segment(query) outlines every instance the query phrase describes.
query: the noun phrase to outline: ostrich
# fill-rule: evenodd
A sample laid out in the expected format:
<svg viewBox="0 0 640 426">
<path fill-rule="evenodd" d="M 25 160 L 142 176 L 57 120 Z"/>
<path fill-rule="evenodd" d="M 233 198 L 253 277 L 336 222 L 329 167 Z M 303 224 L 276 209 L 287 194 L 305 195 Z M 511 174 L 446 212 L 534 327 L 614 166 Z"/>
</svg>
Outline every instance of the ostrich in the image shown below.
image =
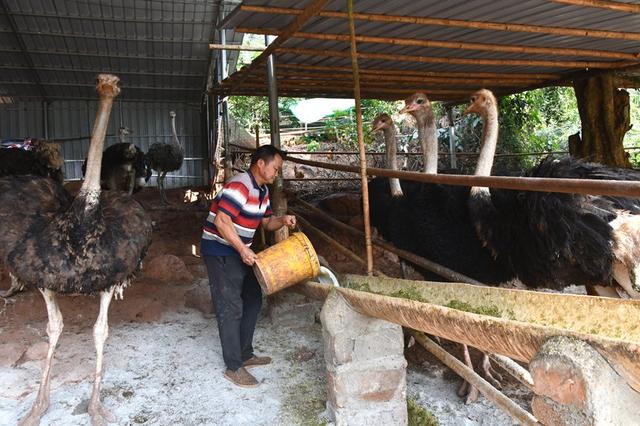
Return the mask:
<svg viewBox="0 0 640 426">
<path fill-rule="evenodd" d="M 469 188 L 408 181 L 401 181 L 402 192 L 401 196 L 389 197 L 390 181 L 385 178 L 376 178 L 371 181 L 369 188 L 369 196 L 371 208 L 371 222 L 383 236 L 397 247 L 407 250 L 485 283 L 494 285 L 510 280 L 513 276 L 506 265 L 492 258 L 490 251 L 483 247 L 475 232 L 467 207 Z M 433 117 L 430 104 L 423 93 L 418 93 L 407 99 L 408 106 L 420 123 L 424 121 L 421 117 Z M 430 171 L 437 162 L 437 138 L 428 138 L 425 152 L 430 152 L 431 156 L 427 158 Z M 482 367 L 485 378 L 498 387 L 500 382 L 494 378 L 488 356 L 484 354 Z M 475 400 L 478 395 L 477 390 L 469 386 L 468 382 L 464 382 L 459 392 L 461 396 L 467 394 L 467 403 Z M 463 354 L 466 364 L 473 368 L 467 346 L 463 344 Z M 394 133 L 385 133 L 385 143 L 390 146 L 395 144 Z M 439 279 L 437 275 L 425 271 L 426 279 Z M 393 164 L 395 159 L 391 158 L 388 163 Z M 394 153 L 393 148 L 388 152 Z"/>
<path fill-rule="evenodd" d="M 158 171 L 158 186 L 160 193 L 162 204 L 168 204 L 165 191 L 164 180 L 167 172 L 178 170 L 181 168 L 184 157 L 184 148 L 177 136 L 175 120 L 176 114 L 173 110 L 169 114 L 171 120 L 171 124 L 173 139 L 170 143 L 155 143 L 151 145 L 147 154 L 152 169 Z"/>
<path fill-rule="evenodd" d="M 603 288 L 609 287 L 608 295 L 612 295 L 611 289 L 634 298 L 640 298 L 635 276 L 640 250 L 640 201 L 628 198 L 522 191 L 490 190 L 485 187 L 472 187 L 468 205 L 479 238 L 492 252 L 495 258 L 505 261 L 521 281 L 528 286 L 560 289 L 569 284 L 584 285 L 604 294 Z M 536 177 L 610 179 L 619 180 L 640 180 L 640 173 L 636 171 L 609 167 L 569 157 L 560 158 L 548 157 L 527 174 Z M 496 99 L 489 90 L 484 89 L 472 94 L 470 105 L 464 113 L 478 113 L 484 121 L 483 135 L 476 175 L 490 176 L 498 135 L 498 115 Z"/>
<path fill-rule="evenodd" d="M 38 140 L 31 149 L 12 148 L 0 149 L 0 176 L 32 175 L 49 177 L 61 183 L 63 182 L 64 176 L 62 170 L 64 160 L 60 152 L 60 146 L 56 143 L 44 140 Z"/>
<path fill-rule="evenodd" d="M 384 113 L 377 115 L 372 124 L 372 131 L 375 132 L 382 131 L 384 136 L 385 146 L 385 150 L 387 167 L 393 170 L 398 170 L 397 153 L 397 144 L 396 129 L 392 119 L 388 114 Z M 394 198 L 403 195 L 399 179 L 395 178 L 391 178 L 389 181 L 391 194 Z"/>
<path fill-rule="evenodd" d="M 36 218 L 21 240 L 6 257 L 9 270 L 26 286 L 38 288 L 45 300 L 49 321 L 47 327 L 49 338 L 49 347 L 36 400 L 29 413 L 22 419 L 21 424 L 28 425 L 37 424 L 49 405 L 50 373 L 54 351 L 63 327 L 63 320 L 56 299 L 56 294 L 100 294 L 100 311 L 94 327 L 94 337 L 97 356 L 94 384 L 88 410 L 93 424 L 100 424 L 116 420 L 100 403 L 100 387 L 103 370 L 103 347 L 108 334 L 108 308 L 114 294 L 122 296 L 122 291 L 134 276 L 150 242 L 152 228 L 150 219 L 140 205 L 128 195 L 115 191 L 100 192 L 100 174 L 102 151 L 110 113 L 114 99 L 120 93 L 117 76 L 103 74 L 98 76 L 97 88 L 100 98 L 96 121 L 93 128 L 87 164 L 86 177 L 78 194 L 69 205 L 49 217 L 44 216 Z M 14 177 L 2 182 L 16 192 L 20 192 L 37 200 L 38 194 L 25 193 Z M 4 223 L 0 223 L 0 235 L 5 232 Z M 0 206 L 4 203 L 5 191 L 0 196 Z"/>
<path fill-rule="evenodd" d="M 405 100 L 405 107 L 399 112 L 411 114 L 416 120 L 419 138 L 422 146 L 424 170 L 425 173 L 436 174 L 438 170 L 438 140 L 435 116 L 431 107 L 431 103 L 425 93 L 418 92 L 411 96 Z"/>
</svg>

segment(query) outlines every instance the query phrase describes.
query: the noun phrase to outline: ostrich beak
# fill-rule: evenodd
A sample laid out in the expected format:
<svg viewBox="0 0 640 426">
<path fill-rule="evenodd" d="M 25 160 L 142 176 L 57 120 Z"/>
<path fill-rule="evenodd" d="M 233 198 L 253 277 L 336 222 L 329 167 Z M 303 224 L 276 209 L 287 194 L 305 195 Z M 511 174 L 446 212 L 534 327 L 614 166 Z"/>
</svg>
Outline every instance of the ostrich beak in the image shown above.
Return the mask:
<svg viewBox="0 0 640 426">
<path fill-rule="evenodd" d="M 415 111 L 420 108 L 420 106 L 416 104 L 409 104 L 404 106 L 404 108 L 400 110 L 400 113 L 403 114 L 409 113 L 413 111 Z"/>
<path fill-rule="evenodd" d="M 471 113 L 475 112 L 473 106 L 475 105 L 471 104 L 464 110 L 463 115 L 467 115 Z"/>
<path fill-rule="evenodd" d="M 371 132 L 374 133 L 382 130 L 383 124 L 384 123 L 380 122 L 372 126 Z"/>
</svg>

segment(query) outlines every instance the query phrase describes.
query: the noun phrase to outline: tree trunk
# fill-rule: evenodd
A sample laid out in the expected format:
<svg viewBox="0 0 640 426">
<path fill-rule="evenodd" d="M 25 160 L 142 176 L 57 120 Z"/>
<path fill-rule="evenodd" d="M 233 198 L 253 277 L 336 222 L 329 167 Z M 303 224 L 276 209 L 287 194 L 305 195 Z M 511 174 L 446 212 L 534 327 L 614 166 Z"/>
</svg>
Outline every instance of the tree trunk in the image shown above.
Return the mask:
<svg viewBox="0 0 640 426">
<path fill-rule="evenodd" d="M 626 153 L 623 148 L 623 139 L 625 134 L 630 128 L 630 108 L 629 95 L 627 91 L 617 89 L 614 84 L 614 76 L 610 74 L 601 74 L 588 79 L 574 81 L 573 85 L 582 124 L 582 135 L 572 135 L 569 139 L 569 150 L 571 155 L 611 166 L 622 167 L 631 167 Z"/>
</svg>

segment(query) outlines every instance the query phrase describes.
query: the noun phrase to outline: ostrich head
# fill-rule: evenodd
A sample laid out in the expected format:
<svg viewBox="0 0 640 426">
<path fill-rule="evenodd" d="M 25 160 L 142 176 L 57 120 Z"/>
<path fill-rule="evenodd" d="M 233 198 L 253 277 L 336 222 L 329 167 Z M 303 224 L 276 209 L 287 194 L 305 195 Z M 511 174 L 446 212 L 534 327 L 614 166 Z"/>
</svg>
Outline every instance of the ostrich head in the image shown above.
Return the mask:
<svg viewBox="0 0 640 426">
<path fill-rule="evenodd" d="M 393 122 L 390 116 L 385 113 L 381 113 L 375 117 L 372 123 L 372 132 L 383 131 L 392 127 L 393 126 Z"/>
<path fill-rule="evenodd" d="M 34 155 L 42 160 L 50 169 L 55 170 L 62 168 L 64 161 L 63 157 L 60 150 L 60 145 L 54 142 L 43 140 L 39 140 L 37 144 L 33 148 Z"/>
<path fill-rule="evenodd" d="M 405 99 L 405 107 L 399 113 L 408 113 L 412 115 L 419 122 L 424 122 L 428 115 L 433 115 L 431 107 L 431 103 L 428 98 L 426 94 L 422 92 L 418 92 Z"/>
<path fill-rule="evenodd" d="M 470 98 L 470 102 L 469 106 L 465 109 L 464 114 L 475 113 L 483 117 L 486 117 L 487 113 L 493 110 L 497 110 L 497 102 L 495 97 L 491 91 L 487 89 L 481 89 L 472 94 Z"/>
</svg>

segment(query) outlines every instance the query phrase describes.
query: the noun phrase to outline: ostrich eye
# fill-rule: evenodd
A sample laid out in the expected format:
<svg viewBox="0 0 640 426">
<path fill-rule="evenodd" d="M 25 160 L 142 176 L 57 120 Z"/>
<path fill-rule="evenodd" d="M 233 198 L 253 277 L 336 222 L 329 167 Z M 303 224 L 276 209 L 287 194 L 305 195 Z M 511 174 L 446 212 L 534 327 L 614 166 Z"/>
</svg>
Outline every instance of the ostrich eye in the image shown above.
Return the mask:
<svg viewBox="0 0 640 426">
<path fill-rule="evenodd" d="M 475 102 L 477 98 L 474 96 L 473 95 L 470 99 L 471 103 L 474 103 Z"/>
<path fill-rule="evenodd" d="M 424 99 L 422 98 L 418 98 L 416 101 L 417 104 L 422 104 L 424 103 Z"/>
</svg>

